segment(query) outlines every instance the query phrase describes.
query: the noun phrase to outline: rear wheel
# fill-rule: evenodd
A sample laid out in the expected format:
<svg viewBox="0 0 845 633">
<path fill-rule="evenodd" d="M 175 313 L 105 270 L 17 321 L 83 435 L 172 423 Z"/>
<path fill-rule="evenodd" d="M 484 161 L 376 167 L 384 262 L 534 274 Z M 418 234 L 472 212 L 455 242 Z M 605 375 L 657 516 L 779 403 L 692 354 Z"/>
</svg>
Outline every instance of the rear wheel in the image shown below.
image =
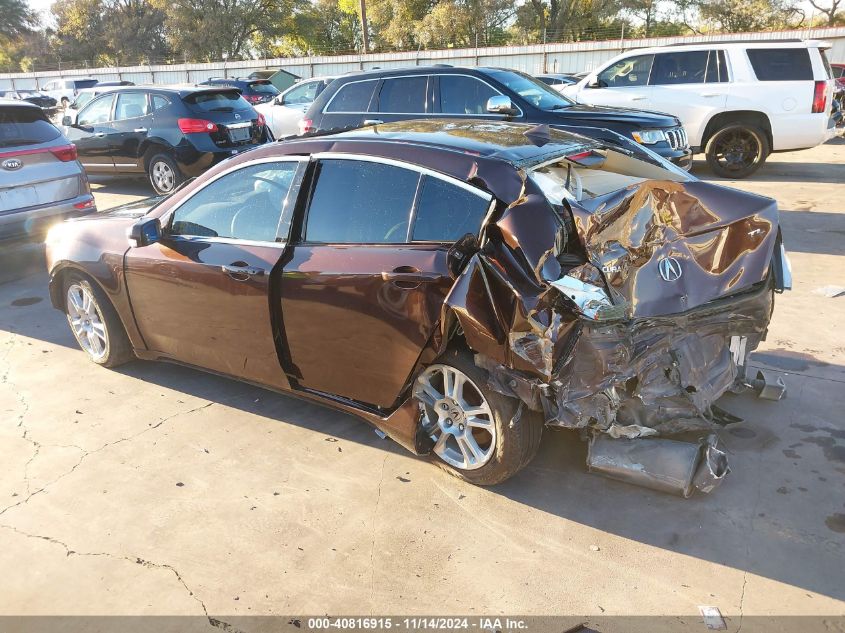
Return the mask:
<svg viewBox="0 0 845 633">
<path fill-rule="evenodd" d="M 705 149 L 708 166 L 716 175 L 727 178 L 744 178 L 752 174 L 765 162 L 770 150 L 766 134 L 759 128 L 751 125 L 736 124 L 726 126 L 716 131 L 708 141 Z"/>
<path fill-rule="evenodd" d="M 538 450 L 543 424 L 541 416 L 521 405 L 519 401 L 494 391 L 487 385 L 487 373 L 475 365 L 469 351 L 455 350 L 446 353 L 439 362 L 426 368 L 415 381 L 413 392 L 421 407 L 423 428 L 434 443 L 432 454 L 439 465 L 459 478 L 478 485 L 493 485 L 508 479 L 530 462 Z"/>
<path fill-rule="evenodd" d="M 161 195 L 166 195 L 171 193 L 181 184 L 183 177 L 175 161 L 169 156 L 165 154 L 156 154 L 150 160 L 148 166 L 148 172 L 151 184 L 157 193 Z"/>
<path fill-rule="evenodd" d="M 65 311 L 69 325 L 79 345 L 93 362 L 108 367 L 114 367 L 133 359 L 131 345 L 115 310 L 102 291 L 88 280 L 79 275 L 72 274 L 65 280 Z"/>
</svg>

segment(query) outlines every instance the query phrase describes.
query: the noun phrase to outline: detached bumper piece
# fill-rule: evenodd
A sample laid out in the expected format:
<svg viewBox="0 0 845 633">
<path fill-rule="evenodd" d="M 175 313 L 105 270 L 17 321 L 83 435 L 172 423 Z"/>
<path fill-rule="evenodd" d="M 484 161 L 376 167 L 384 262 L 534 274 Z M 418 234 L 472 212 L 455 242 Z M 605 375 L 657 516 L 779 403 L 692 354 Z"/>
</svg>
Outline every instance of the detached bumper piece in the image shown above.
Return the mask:
<svg viewBox="0 0 845 633">
<path fill-rule="evenodd" d="M 713 433 L 697 443 L 655 438 L 615 439 L 603 433 L 594 432 L 590 441 L 587 459 L 588 470 L 618 480 L 688 498 L 696 490 L 707 494 L 720 485 L 729 472 L 726 453 L 718 445 L 718 437 Z"/>
</svg>

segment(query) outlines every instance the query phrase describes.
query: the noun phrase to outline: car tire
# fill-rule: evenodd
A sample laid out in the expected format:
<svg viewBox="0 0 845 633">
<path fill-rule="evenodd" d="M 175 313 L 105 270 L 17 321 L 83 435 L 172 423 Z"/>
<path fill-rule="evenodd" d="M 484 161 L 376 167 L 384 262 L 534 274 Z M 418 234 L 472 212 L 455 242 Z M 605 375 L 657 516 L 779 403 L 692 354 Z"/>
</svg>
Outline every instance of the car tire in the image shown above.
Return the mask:
<svg viewBox="0 0 845 633">
<path fill-rule="evenodd" d="M 755 172 L 765 161 L 770 151 L 767 135 L 758 127 L 746 124 L 732 124 L 719 129 L 708 140 L 705 150 L 707 164 L 713 173 L 721 177 L 733 179 L 746 178 Z"/>
<path fill-rule="evenodd" d="M 94 363 L 107 367 L 116 367 L 133 359 L 134 354 L 122 323 L 110 301 L 99 287 L 83 276 L 72 272 L 65 279 L 63 286 L 66 318 L 73 334 L 82 349 Z"/>
<path fill-rule="evenodd" d="M 540 414 L 530 410 L 518 400 L 495 391 L 488 384 L 488 373 L 474 364 L 472 353 L 464 349 L 455 349 L 447 352 L 434 363 L 423 370 L 414 382 L 413 393 L 421 407 L 423 428 L 435 444 L 430 454 L 435 463 L 454 476 L 473 484 L 485 486 L 498 484 L 511 477 L 528 464 L 537 453 L 543 429 L 543 420 Z M 448 388 L 460 384 L 460 388 Z"/>
<path fill-rule="evenodd" d="M 154 190 L 160 195 L 167 195 L 171 193 L 181 184 L 184 179 L 175 161 L 169 156 L 163 153 L 159 153 L 152 156 L 148 163 L 148 175 Z"/>
</svg>

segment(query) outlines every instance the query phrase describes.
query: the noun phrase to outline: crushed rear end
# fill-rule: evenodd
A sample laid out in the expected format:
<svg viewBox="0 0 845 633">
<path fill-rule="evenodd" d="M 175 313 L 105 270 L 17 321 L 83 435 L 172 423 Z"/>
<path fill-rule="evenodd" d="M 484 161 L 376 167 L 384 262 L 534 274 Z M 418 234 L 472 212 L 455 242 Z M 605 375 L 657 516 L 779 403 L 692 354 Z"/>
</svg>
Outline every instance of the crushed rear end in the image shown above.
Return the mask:
<svg viewBox="0 0 845 633">
<path fill-rule="evenodd" d="M 476 362 L 489 371 L 491 387 L 544 414 L 547 426 L 581 430 L 590 442 L 588 467 L 606 475 L 689 496 L 694 489 L 711 491 L 729 470 L 714 430 L 738 420 L 713 404 L 727 391 L 752 384 L 744 372 L 745 358 L 765 337 L 776 293 L 792 285 L 774 200 L 699 181 L 675 169 L 647 162 L 617 150 L 590 144 L 539 164 L 521 165 L 522 193 L 484 227 L 480 249 L 463 271 L 447 301 L 471 347 L 477 351 Z M 764 395 L 777 398 L 783 395 L 782 383 L 763 383 Z"/>
</svg>

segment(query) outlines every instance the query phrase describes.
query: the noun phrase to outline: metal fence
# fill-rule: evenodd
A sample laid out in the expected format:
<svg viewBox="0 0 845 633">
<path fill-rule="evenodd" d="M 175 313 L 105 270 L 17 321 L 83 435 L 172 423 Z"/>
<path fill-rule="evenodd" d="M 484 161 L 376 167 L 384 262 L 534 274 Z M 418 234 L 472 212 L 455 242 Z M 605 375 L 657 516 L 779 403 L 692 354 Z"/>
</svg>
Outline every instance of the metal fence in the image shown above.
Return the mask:
<svg viewBox="0 0 845 633">
<path fill-rule="evenodd" d="M 55 78 L 93 77 L 103 81 L 127 80 L 139 84 L 193 84 L 214 77 L 243 77 L 257 70 L 280 68 L 304 78 L 338 74 L 369 69 L 438 64 L 466 66 L 497 66 L 517 69 L 534 74 L 544 72 L 577 72 L 591 70 L 601 63 L 622 52 L 635 48 L 682 43 L 735 40 L 771 40 L 791 38 L 824 40 L 833 46 L 827 55 L 832 62 L 845 62 L 845 27 L 831 27 L 766 32 L 669 37 L 541 44 L 536 45 L 412 51 L 348 55 L 228 61 L 218 62 L 73 69 L 27 73 L 0 73 L 0 90 L 19 89 L 37 89 Z"/>
</svg>

